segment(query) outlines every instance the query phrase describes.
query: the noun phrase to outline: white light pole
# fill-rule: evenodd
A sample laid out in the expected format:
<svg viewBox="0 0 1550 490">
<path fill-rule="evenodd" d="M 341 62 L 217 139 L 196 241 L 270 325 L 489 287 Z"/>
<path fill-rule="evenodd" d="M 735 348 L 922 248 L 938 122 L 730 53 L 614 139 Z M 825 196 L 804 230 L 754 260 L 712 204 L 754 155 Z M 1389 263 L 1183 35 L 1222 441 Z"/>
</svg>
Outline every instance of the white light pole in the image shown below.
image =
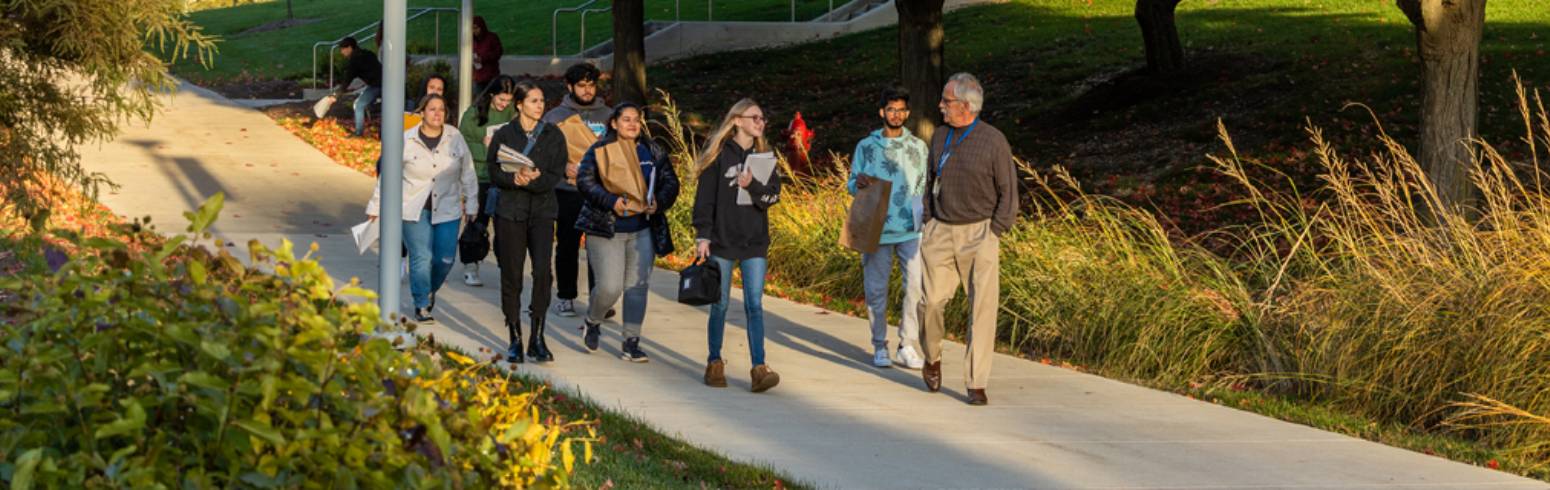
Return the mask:
<svg viewBox="0 0 1550 490">
<path fill-rule="evenodd" d="M 476 94 L 472 94 L 473 86 L 473 50 L 472 46 L 473 38 L 472 30 L 473 20 L 473 0 L 463 0 L 459 15 L 458 69 L 457 73 L 458 87 L 458 110 L 465 111 L 470 108 Z M 449 115 L 449 120 L 460 121 L 460 115 Z"/>
<path fill-rule="evenodd" d="M 382 103 L 380 123 L 381 153 L 382 164 L 379 179 L 381 194 L 379 214 L 380 225 L 379 276 L 379 306 L 383 319 L 388 320 L 399 310 L 400 286 L 399 272 L 401 256 L 403 220 L 402 212 L 403 128 L 406 66 L 405 57 L 406 0 L 384 0 L 382 54 L 384 68 L 382 82 Z"/>
</svg>

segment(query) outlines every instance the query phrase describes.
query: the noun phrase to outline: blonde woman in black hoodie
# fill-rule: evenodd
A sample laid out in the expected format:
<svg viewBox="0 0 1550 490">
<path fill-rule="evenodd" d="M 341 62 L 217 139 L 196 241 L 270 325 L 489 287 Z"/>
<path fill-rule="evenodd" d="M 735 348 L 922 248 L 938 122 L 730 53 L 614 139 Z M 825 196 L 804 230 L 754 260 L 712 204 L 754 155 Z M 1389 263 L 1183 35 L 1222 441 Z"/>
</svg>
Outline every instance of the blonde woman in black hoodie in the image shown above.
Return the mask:
<svg viewBox="0 0 1550 490">
<path fill-rule="evenodd" d="M 766 120 L 762 110 L 755 101 L 746 98 L 733 105 L 709 140 L 696 163 L 698 182 L 692 220 L 696 233 L 697 255 L 700 259 L 714 260 L 721 269 L 721 300 L 711 307 L 708 325 L 709 355 L 704 380 L 708 386 L 725 388 L 726 382 L 721 351 L 729 292 L 734 264 L 741 269 L 749 348 L 753 366 L 750 373 L 752 392 L 763 392 L 777 385 L 780 377 L 765 364 L 762 296 L 769 244 L 768 208 L 779 202 L 780 178 L 778 170 L 772 172 L 767 183 L 756 179 L 746 162 L 750 154 L 771 151 L 764 134 Z M 753 204 L 741 205 L 737 202 L 739 191 L 748 193 Z"/>
</svg>

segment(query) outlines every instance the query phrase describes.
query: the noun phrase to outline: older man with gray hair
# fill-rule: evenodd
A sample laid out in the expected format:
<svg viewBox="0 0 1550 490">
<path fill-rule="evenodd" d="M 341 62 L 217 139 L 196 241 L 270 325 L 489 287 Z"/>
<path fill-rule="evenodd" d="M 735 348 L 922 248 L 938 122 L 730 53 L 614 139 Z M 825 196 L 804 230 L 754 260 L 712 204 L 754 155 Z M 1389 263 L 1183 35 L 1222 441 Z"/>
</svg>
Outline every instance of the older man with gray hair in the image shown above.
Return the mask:
<svg viewBox="0 0 1550 490">
<path fill-rule="evenodd" d="M 964 371 L 970 405 L 988 404 L 986 393 L 995 346 L 999 300 L 999 237 L 1013 226 L 1017 217 L 1018 183 L 1010 148 L 1002 132 L 979 118 L 984 98 L 983 88 L 974 76 L 960 72 L 950 77 L 944 88 L 939 106 L 947 127 L 935 130 L 930 147 L 928 193 L 924 201 L 924 228 L 919 252 L 924 263 L 924 297 L 920 306 L 923 331 L 922 347 L 927 361 L 921 373 L 928 390 L 937 392 L 941 384 L 941 344 L 944 333 L 944 309 L 961 284 L 967 288 L 971 311 Z"/>
</svg>

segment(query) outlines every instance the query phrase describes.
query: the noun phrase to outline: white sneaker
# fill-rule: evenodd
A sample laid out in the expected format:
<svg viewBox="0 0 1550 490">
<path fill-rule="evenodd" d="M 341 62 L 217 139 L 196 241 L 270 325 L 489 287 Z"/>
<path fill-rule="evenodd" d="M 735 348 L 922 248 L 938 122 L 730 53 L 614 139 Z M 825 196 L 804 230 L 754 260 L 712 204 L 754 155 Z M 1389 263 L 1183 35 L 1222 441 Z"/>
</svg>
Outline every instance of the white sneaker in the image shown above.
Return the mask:
<svg viewBox="0 0 1550 490">
<path fill-rule="evenodd" d="M 887 347 L 880 347 L 875 350 L 873 363 L 874 367 L 885 368 L 891 367 L 893 363 L 889 356 Z"/>
<path fill-rule="evenodd" d="M 480 278 L 478 270 L 479 270 L 478 263 L 468 263 L 464 265 L 464 284 L 473 287 L 482 287 L 484 284 Z"/>
<path fill-rule="evenodd" d="M 913 346 L 905 345 L 899 347 L 897 353 L 900 364 L 909 369 L 916 370 L 922 369 L 924 365 L 923 357 L 919 354 Z"/>
<path fill-rule="evenodd" d="M 573 300 L 567 299 L 561 299 L 556 303 L 555 308 L 556 314 L 562 317 L 570 318 L 578 316 L 575 309 Z"/>
</svg>

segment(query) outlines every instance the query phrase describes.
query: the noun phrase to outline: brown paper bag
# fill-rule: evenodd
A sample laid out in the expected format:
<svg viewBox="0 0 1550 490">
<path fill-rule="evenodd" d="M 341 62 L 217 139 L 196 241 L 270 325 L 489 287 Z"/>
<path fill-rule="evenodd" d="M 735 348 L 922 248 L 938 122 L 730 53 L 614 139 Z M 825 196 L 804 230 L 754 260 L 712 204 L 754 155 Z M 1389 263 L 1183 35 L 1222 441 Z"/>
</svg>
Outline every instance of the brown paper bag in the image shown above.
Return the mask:
<svg viewBox="0 0 1550 490">
<path fill-rule="evenodd" d="M 556 125 L 563 132 L 567 144 L 568 160 L 568 165 L 578 165 L 587 151 L 598 139 L 589 126 L 577 115 L 573 115 Z M 576 181 L 572 178 L 566 178 L 567 182 L 574 185 Z"/>
<path fill-rule="evenodd" d="M 628 147 L 620 140 L 597 149 L 596 157 L 599 175 L 602 185 L 611 193 L 622 196 L 626 199 L 626 209 L 632 213 L 645 212 L 646 194 L 647 187 L 641 171 L 639 158 L 634 147 Z"/>
<path fill-rule="evenodd" d="M 848 214 L 848 219 L 841 233 L 840 244 L 862 253 L 875 253 L 879 247 L 880 236 L 887 217 L 889 199 L 891 195 L 892 181 L 878 180 L 865 188 L 857 190 Z"/>
</svg>

